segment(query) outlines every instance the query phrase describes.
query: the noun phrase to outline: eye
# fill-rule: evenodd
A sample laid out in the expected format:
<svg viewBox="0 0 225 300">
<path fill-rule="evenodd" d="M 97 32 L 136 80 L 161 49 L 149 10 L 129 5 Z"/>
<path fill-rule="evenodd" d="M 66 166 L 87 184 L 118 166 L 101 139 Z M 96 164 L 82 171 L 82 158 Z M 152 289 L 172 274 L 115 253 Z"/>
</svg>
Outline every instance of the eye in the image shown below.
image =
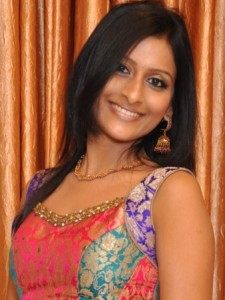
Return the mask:
<svg viewBox="0 0 225 300">
<path fill-rule="evenodd" d="M 156 77 L 151 77 L 153 78 L 148 79 L 148 81 L 153 87 L 161 89 L 166 89 L 168 85 L 167 86 L 166 82 Z"/>
<path fill-rule="evenodd" d="M 125 65 L 121 63 L 121 65 L 120 63 L 116 70 L 117 72 L 125 74 L 129 74 L 130 73 L 127 67 L 125 66 L 127 65 Z"/>
</svg>

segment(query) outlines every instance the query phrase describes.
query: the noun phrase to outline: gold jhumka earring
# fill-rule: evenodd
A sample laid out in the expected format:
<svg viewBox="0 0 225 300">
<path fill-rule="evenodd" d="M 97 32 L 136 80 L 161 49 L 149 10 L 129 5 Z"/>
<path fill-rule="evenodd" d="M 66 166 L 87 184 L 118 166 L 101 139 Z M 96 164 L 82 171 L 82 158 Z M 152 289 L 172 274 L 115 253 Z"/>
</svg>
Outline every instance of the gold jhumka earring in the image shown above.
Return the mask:
<svg viewBox="0 0 225 300">
<path fill-rule="evenodd" d="M 158 139 L 155 147 L 154 148 L 154 152 L 162 154 L 169 154 L 167 153 L 171 152 L 170 144 L 170 140 L 168 136 L 166 134 L 167 131 L 169 131 L 172 125 L 172 122 L 170 118 L 168 120 L 164 120 L 167 121 L 167 125 L 165 129 L 161 129 L 163 130 L 163 135 L 161 135 Z"/>
</svg>

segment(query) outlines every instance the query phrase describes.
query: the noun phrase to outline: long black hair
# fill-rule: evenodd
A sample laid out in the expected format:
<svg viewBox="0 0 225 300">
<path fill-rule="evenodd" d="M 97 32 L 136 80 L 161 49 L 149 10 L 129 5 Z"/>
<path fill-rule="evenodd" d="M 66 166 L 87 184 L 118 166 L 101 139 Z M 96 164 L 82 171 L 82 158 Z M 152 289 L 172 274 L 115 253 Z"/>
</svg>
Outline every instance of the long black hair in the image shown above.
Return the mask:
<svg viewBox="0 0 225 300">
<path fill-rule="evenodd" d="M 188 168 L 194 170 L 195 163 L 194 158 L 194 148 L 196 120 L 196 100 L 194 66 L 190 43 L 184 20 L 176 11 L 166 8 L 161 2 L 150 0 L 152 1 L 137 1 L 116 6 L 102 19 L 84 46 L 73 67 L 68 90 L 66 113 L 62 153 L 59 165 L 52 169 L 51 176 L 39 189 L 32 194 L 29 200 L 16 218 L 14 224 L 14 229 L 17 229 L 38 202 L 42 202 L 55 190 L 65 177 L 75 166 L 81 155 L 85 153 L 88 133 L 97 134 L 98 128 L 95 118 L 94 107 L 96 100 L 110 77 L 114 73 L 124 56 L 143 39 L 150 36 L 165 37 L 172 48 L 177 73 L 172 104 L 173 112 L 172 127 L 168 134 L 170 138 L 172 151 L 166 155 L 158 154 L 153 151 L 156 142 L 161 133 L 162 123 L 132 147 L 137 153 L 143 148 L 150 159 L 162 166 L 170 165 Z"/>
</svg>

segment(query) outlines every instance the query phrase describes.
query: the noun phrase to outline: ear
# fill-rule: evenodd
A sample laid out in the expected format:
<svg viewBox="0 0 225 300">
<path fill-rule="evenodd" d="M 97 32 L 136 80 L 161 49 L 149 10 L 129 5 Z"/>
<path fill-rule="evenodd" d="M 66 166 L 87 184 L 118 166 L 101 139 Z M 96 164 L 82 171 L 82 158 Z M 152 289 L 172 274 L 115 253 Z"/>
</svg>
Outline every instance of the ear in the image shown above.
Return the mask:
<svg viewBox="0 0 225 300">
<path fill-rule="evenodd" d="M 171 105 L 170 105 L 167 110 L 164 116 L 164 120 L 168 121 L 172 121 L 173 109 Z"/>
</svg>

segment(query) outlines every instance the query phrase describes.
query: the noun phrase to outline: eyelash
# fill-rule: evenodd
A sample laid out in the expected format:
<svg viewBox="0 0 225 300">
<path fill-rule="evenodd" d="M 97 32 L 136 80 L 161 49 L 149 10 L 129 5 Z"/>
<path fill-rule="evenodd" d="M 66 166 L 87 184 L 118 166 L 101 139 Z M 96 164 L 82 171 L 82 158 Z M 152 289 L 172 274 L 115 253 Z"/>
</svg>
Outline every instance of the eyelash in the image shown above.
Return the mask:
<svg viewBox="0 0 225 300">
<path fill-rule="evenodd" d="M 165 81 L 160 79 L 156 77 L 152 77 L 146 81 L 152 86 L 157 89 L 165 89 L 169 86 L 168 85 Z M 116 71 L 119 73 L 123 74 L 127 75 L 125 74 L 130 74 L 130 73 L 129 69 L 125 65 L 121 63 L 118 67 Z"/>
<path fill-rule="evenodd" d="M 156 88 L 165 89 L 169 86 L 165 83 L 166 82 L 156 77 L 152 77 L 152 79 L 151 77 L 149 81 L 148 79 L 148 83 L 151 79 L 152 83 L 149 83 L 152 85 Z"/>
<path fill-rule="evenodd" d="M 117 68 L 117 72 L 125 74 L 129 74 L 130 73 L 128 69 L 125 65 L 121 63 L 121 65 L 120 63 L 118 67 Z M 124 71 L 126 68 L 126 72 Z"/>
</svg>

